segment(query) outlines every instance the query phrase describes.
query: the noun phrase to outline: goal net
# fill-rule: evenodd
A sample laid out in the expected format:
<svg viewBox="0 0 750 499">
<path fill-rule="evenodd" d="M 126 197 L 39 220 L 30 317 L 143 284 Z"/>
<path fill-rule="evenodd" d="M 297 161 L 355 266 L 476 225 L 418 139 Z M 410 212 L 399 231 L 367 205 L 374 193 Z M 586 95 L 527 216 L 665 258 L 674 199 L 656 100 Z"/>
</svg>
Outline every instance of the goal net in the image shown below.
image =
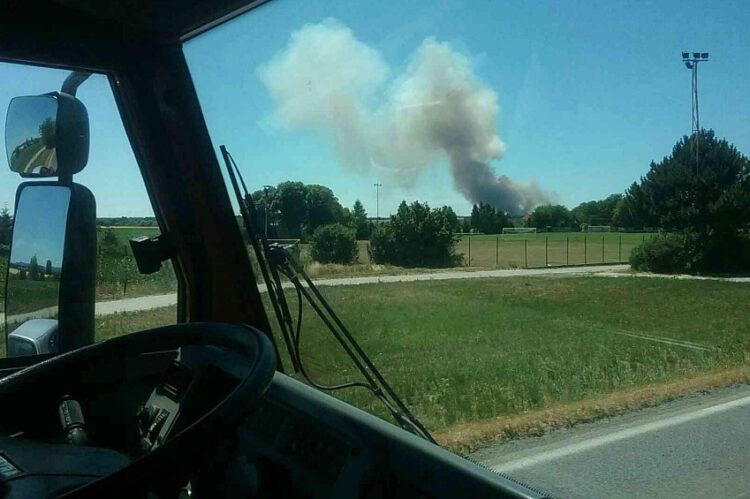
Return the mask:
<svg viewBox="0 0 750 499">
<path fill-rule="evenodd" d="M 538 228 L 534 227 L 528 228 L 514 227 L 505 227 L 501 230 L 503 234 L 508 234 L 531 233 L 536 233 Z"/>
<path fill-rule="evenodd" d="M 586 228 L 587 233 L 588 232 L 611 232 L 611 226 L 591 226 L 591 225 Z"/>
</svg>

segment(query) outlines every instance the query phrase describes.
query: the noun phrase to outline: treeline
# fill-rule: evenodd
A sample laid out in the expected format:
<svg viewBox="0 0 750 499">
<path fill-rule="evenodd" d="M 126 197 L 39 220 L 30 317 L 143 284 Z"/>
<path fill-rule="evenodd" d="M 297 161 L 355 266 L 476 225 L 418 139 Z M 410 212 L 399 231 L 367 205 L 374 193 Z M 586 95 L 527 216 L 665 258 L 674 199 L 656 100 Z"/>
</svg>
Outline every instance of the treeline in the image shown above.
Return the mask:
<svg viewBox="0 0 750 499">
<path fill-rule="evenodd" d="M 126 217 L 99 217 L 96 222 L 97 226 L 104 227 L 110 227 L 108 226 L 117 227 L 129 226 L 138 227 L 159 227 L 155 217 Z"/>
</svg>

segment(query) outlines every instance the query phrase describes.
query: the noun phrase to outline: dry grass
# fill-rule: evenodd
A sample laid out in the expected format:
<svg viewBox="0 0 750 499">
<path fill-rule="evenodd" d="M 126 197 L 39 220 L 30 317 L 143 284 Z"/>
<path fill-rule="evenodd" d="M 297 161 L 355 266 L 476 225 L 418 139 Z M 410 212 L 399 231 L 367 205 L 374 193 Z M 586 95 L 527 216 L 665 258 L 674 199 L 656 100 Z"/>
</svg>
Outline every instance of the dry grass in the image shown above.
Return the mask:
<svg viewBox="0 0 750 499">
<path fill-rule="evenodd" d="M 620 391 L 602 396 L 571 403 L 559 404 L 540 410 L 461 424 L 446 428 L 433 435 L 439 443 L 455 452 L 466 454 L 490 443 L 526 436 L 539 435 L 556 428 L 569 427 L 574 425 L 624 413 L 625 411 L 651 406 L 694 393 L 731 385 L 750 382 L 750 367 L 743 366 L 732 369 L 725 370 L 663 384 L 651 384 L 635 389 Z"/>
</svg>

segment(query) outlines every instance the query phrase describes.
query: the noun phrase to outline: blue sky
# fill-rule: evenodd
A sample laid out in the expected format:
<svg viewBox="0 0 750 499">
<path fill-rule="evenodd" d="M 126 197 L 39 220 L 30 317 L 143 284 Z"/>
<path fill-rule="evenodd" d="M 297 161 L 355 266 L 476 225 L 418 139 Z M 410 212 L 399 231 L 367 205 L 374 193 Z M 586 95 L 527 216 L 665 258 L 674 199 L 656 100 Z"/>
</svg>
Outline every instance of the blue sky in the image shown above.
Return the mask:
<svg viewBox="0 0 750 499">
<path fill-rule="evenodd" d="M 70 190 L 60 187 L 49 186 L 39 189 L 25 189 L 22 194 L 15 224 L 14 241 L 10 262 L 29 263 L 32 257 L 36 256 L 39 264 L 44 266 L 49 259 L 54 267 L 62 267 L 66 223 L 70 197 Z"/>
<path fill-rule="evenodd" d="M 313 0 L 306 1 L 276 0 L 187 43 L 185 50 L 215 147 L 226 144 L 240 165 L 252 189 L 290 179 L 330 186 L 345 206 L 360 198 L 371 215 L 375 210 L 374 182 L 382 182 L 380 205 L 382 215 L 392 211 L 401 199 L 429 201 L 431 205 L 451 204 L 458 213 L 467 213 L 471 205 L 455 191 L 445 160 L 437 159 L 409 190 L 369 174 L 342 167 L 327 139 L 304 130 L 291 130 L 278 126 L 273 102 L 258 75 L 258 68 L 285 49 L 291 33 L 307 23 L 318 23 L 330 17 L 350 29 L 358 40 L 380 53 L 392 74 L 400 74 L 423 39 L 433 37 L 469 58 L 477 78 L 496 92 L 500 109 L 495 131 L 506 145 L 505 156 L 491 164 L 496 172 L 518 181 L 534 180 L 568 206 L 623 190 L 647 171 L 650 161 L 661 159 L 690 127 L 690 74 L 679 61 L 682 50 L 710 51 L 712 60 L 701 68 L 701 123 L 737 145 L 742 152 L 750 153 L 750 89 L 746 49 L 750 48 L 750 6 L 740 1 L 595 2 L 467 1 L 414 1 L 389 4 L 381 1 Z M 92 127 L 92 152 L 89 167 L 77 178 L 97 195 L 100 216 L 149 215 L 151 210 L 106 80 L 102 76 L 84 84 L 78 94 L 90 111 Z M 0 69 L 0 107 L 14 95 L 40 93 L 59 88 L 65 73 L 1 64 Z M 0 200 L 11 203 L 17 180 L 6 167 L 0 170 Z"/>
</svg>

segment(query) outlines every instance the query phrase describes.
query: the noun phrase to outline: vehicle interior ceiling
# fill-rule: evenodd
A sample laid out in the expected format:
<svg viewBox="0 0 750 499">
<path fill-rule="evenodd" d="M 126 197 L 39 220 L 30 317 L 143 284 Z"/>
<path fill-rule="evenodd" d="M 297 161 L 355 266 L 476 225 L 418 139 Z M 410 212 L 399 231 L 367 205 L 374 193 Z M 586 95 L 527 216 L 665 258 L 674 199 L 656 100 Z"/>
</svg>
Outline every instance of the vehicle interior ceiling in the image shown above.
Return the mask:
<svg viewBox="0 0 750 499">
<path fill-rule="evenodd" d="M 181 279 L 178 318 L 185 323 L 207 321 L 250 325 L 269 335 L 270 325 L 209 135 L 181 47 L 184 40 L 265 2 L 234 0 L 167 0 L 162 2 L 67 0 L 48 2 L 13 0 L 0 6 L 0 60 L 107 73 L 161 229 L 173 238 L 175 271 Z M 240 430 L 239 453 L 256 470 L 235 482 L 261 496 L 419 496 L 423 497 L 480 496 L 538 497 L 543 495 L 494 473 L 279 373 Z M 151 352 L 110 364 L 94 363 L 71 377 L 87 387 L 86 417 L 96 444 L 127 454 L 137 436 L 136 414 L 175 357 L 167 352 Z M 50 384 L 24 411 L 3 413 L 0 428 L 24 431 L 27 438 L 54 442 L 59 431 L 56 409 L 61 394 L 54 391 L 69 388 L 70 384 Z M 23 361 L 13 360 L 16 366 L 2 371 L 5 376 L 24 366 Z M 277 370 L 290 370 L 288 359 L 283 359 Z M 233 363 L 221 356 L 217 363 Z"/>
</svg>

